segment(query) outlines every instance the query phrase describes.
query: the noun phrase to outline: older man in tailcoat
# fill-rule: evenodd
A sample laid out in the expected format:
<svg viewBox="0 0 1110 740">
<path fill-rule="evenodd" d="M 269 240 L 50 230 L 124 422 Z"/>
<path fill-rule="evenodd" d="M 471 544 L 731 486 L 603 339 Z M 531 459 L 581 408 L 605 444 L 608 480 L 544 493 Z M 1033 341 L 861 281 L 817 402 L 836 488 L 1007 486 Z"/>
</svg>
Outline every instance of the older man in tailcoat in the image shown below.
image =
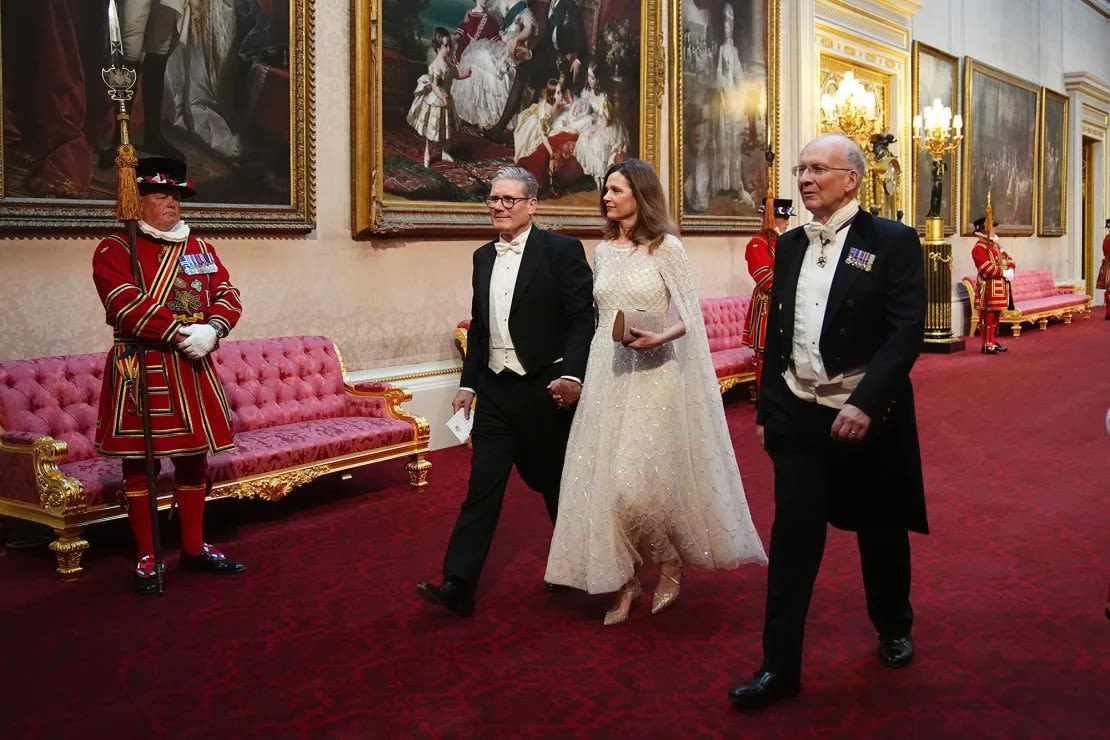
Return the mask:
<svg viewBox="0 0 1110 740">
<path fill-rule="evenodd" d="M 827 133 L 806 145 L 794 169 L 803 203 L 816 220 L 779 237 L 767 332 L 763 384 L 757 406 L 756 431 L 774 464 L 776 513 L 771 535 L 762 665 L 752 679 L 731 690 L 730 699 L 740 709 L 756 709 L 800 692 L 805 621 L 824 549 L 828 524 L 857 533 L 868 615 L 878 634 L 880 662 L 895 669 L 909 664 L 914 654 L 910 592 L 910 551 L 908 531 L 928 532 L 913 393 L 909 375 L 923 342 L 926 300 L 922 251 L 917 234 L 908 226 L 861 211 L 856 195 L 866 174 L 866 161 L 860 148 L 848 137 Z"/>
</svg>

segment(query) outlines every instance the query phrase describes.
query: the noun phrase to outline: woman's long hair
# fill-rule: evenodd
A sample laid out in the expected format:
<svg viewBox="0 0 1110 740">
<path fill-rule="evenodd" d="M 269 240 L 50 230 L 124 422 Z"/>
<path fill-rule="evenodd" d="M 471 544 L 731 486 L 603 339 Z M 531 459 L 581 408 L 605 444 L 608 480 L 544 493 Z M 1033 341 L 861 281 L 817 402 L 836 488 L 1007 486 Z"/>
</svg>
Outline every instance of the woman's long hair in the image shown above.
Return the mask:
<svg viewBox="0 0 1110 740">
<path fill-rule="evenodd" d="M 603 234 L 606 239 L 617 239 L 620 234 L 619 223 L 606 217 L 604 185 L 613 173 L 621 173 L 627 180 L 637 204 L 636 222 L 627 236 L 637 245 L 647 244 L 651 252 L 667 234 L 678 236 L 678 230 L 669 213 L 661 182 L 650 164 L 640 159 L 630 158 L 610 166 L 606 173 L 600 200 L 600 212 L 604 219 Z"/>
</svg>

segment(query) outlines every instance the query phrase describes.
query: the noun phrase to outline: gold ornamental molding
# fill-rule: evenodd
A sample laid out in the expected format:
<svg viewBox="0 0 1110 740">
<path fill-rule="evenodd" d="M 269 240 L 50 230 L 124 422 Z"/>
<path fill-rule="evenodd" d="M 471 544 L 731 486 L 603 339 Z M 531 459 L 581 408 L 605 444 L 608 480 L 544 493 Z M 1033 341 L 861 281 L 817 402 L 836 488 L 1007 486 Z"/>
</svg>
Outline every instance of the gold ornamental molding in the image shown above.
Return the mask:
<svg viewBox="0 0 1110 740">
<path fill-rule="evenodd" d="M 908 78 L 909 56 L 908 50 L 897 46 L 880 43 L 828 24 L 818 22 L 815 28 L 816 39 L 818 46 L 823 53 L 830 53 L 889 74 L 904 75 Z"/>
<path fill-rule="evenodd" d="M 256 498 L 272 502 L 280 500 L 287 496 L 293 489 L 306 484 L 330 472 L 332 467 L 326 463 L 288 471 L 279 474 L 236 482 L 225 487 L 213 488 L 211 497 L 233 497 L 241 499 Z"/>
<path fill-rule="evenodd" d="M 1082 134 L 1086 137 L 1101 140 L 1105 139 L 1107 135 L 1107 126 L 1097 126 L 1084 121 L 1082 128 Z"/>
<path fill-rule="evenodd" d="M 32 464 L 38 487 L 41 492 L 40 501 L 44 509 L 61 514 L 82 512 L 86 508 L 82 483 L 64 473 L 58 467 L 58 463 L 64 460 L 68 453 L 68 446 L 64 441 L 44 436 L 32 444 Z"/>
<path fill-rule="evenodd" d="M 819 26 L 823 20 L 840 29 L 850 30 L 897 48 L 909 49 L 911 38 L 909 18 L 899 14 L 881 14 L 876 7 L 870 13 L 864 6 L 869 4 L 854 2 L 850 4 L 833 0 L 818 0 L 815 15 Z"/>
</svg>

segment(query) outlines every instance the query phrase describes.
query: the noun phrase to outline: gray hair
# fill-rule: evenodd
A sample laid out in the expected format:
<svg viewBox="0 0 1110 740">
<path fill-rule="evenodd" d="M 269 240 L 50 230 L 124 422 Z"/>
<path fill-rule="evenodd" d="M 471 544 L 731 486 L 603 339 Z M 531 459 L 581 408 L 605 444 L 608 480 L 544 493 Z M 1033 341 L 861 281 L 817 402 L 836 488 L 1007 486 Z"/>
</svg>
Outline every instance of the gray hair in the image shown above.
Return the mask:
<svg viewBox="0 0 1110 740">
<path fill-rule="evenodd" d="M 837 133 L 826 133 L 818 137 L 813 141 L 828 140 L 834 140 L 841 144 L 841 152 L 848 165 L 858 174 L 861 185 L 866 179 L 867 162 L 864 152 L 854 140 L 843 134 Z"/>
<path fill-rule="evenodd" d="M 511 180 L 519 182 L 523 185 L 523 195 L 527 198 L 533 198 L 537 197 L 539 187 L 535 176 L 525 168 L 517 166 L 507 166 L 498 170 L 491 180 L 491 187 L 497 180 Z"/>
</svg>

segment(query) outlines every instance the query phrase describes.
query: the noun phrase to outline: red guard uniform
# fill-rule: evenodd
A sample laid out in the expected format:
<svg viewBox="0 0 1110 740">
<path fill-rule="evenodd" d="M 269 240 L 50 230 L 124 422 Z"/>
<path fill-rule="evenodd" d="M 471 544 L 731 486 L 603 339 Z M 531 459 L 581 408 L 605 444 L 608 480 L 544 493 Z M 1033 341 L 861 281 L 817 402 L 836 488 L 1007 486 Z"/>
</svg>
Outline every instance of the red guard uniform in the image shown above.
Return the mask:
<svg viewBox="0 0 1110 740">
<path fill-rule="evenodd" d="M 775 247 L 778 234 L 772 229 L 766 229 L 757 233 L 747 244 L 745 254 L 748 270 L 755 283 L 749 307 L 741 344 L 752 348 L 755 354 L 756 389 L 760 388 L 765 343 L 769 298 L 773 283 Z"/>
<path fill-rule="evenodd" d="M 1105 290 L 1104 299 L 1106 315 L 1105 319 L 1110 321 L 1110 233 L 1108 233 L 1104 239 L 1102 244 L 1103 258 L 1095 288 Z M 1106 223 L 1106 228 L 1110 230 L 1110 218 Z"/>
<path fill-rule="evenodd" d="M 1015 266 L 1008 254 L 1000 249 L 995 241 L 986 235 L 978 233 L 979 238 L 972 250 L 972 258 L 978 273 L 978 293 L 975 297 L 983 339 L 982 352 L 987 353 L 997 353 L 998 349 L 996 338 L 1000 312 L 1011 305 L 1010 282 L 1003 277 L 1003 272 L 1006 268 Z"/>
<path fill-rule="evenodd" d="M 137 406 L 138 351 L 145 351 L 154 456 L 174 458 L 175 499 L 179 513 L 183 568 L 220 573 L 237 573 L 245 568 L 203 541 L 203 512 L 207 489 L 207 453 L 229 451 L 233 446 L 232 425 L 225 396 L 209 354 L 193 361 L 176 348 L 179 330 L 186 325 L 207 323 L 215 329 L 217 337 L 226 336 L 242 314 L 239 294 L 215 252 L 203 241 L 191 236 L 176 242 L 157 240 L 140 231 L 135 244 L 146 292 L 141 291 L 134 278 L 125 234 L 116 233 L 99 243 L 93 258 L 93 278 L 116 341 L 106 357 L 95 442 L 101 454 L 123 458 L 124 491 L 128 504 L 128 519 L 138 547 L 138 561 L 134 573 L 134 588 L 141 593 L 156 592 L 153 538 L 145 461 L 143 423 Z"/>
<path fill-rule="evenodd" d="M 142 293 L 133 278 L 126 236 L 119 232 L 99 243 L 93 261 L 94 282 L 106 310 L 106 322 L 114 328 L 116 341 L 108 355 L 103 381 L 95 442 L 101 455 L 142 458 L 144 454 L 143 425 L 134 401 L 138 364 L 127 338 L 162 344 L 163 348 L 146 350 L 154 451 L 157 456 L 179 456 L 230 450 L 233 446 L 231 422 L 223 390 L 208 355 L 194 362 L 172 347 L 174 339 L 182 324 L 211 323 L 225 336 L 237 322 L 241 313 L 239 294 L 215 252 L 203 241 L 191 236 L 186 241 L 175 243 L 156 241 L 140 232 L 137 240 L 140 268 L 149 291 Z"/>
</svg>

